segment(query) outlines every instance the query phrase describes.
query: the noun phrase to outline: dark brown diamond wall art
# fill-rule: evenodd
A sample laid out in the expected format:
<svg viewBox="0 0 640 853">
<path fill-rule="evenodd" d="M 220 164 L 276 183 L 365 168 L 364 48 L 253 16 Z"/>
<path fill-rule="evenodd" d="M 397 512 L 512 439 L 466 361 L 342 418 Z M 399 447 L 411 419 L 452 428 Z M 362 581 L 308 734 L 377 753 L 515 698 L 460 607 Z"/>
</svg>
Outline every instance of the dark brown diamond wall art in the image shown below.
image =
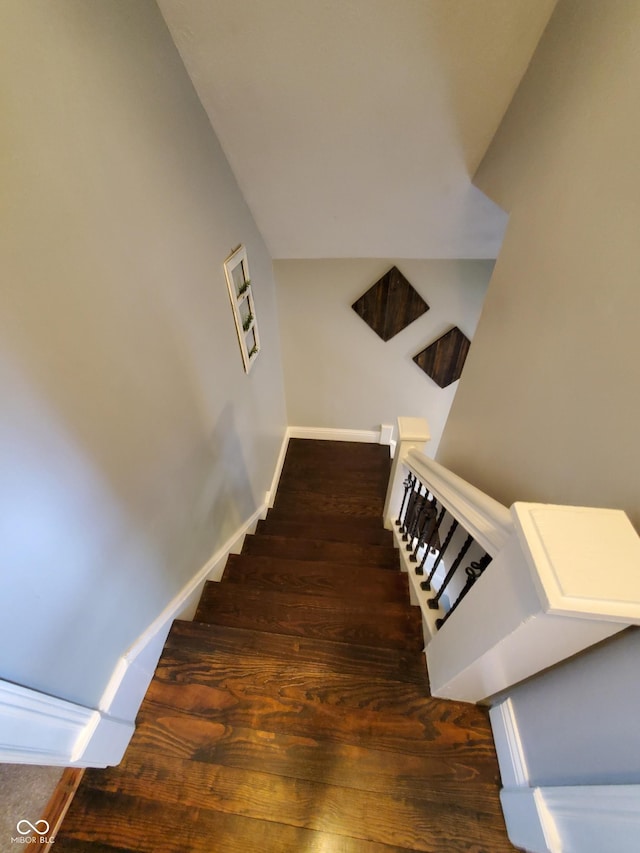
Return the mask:
<svg viewBox="0 0 640 853">
<path fill-rule="evenodd" d="M 453 328 L 413 358 L 415 363 L 443 389 L 460 378 L 470 345 L 469 339 L 462 333 L 458 327 Z"/>
<path fill-rule="evenodd" d="M 430 307 L 395 265 L 352 305 L 353 310 L 386 342 L 427 311 Z"/>
</svg>

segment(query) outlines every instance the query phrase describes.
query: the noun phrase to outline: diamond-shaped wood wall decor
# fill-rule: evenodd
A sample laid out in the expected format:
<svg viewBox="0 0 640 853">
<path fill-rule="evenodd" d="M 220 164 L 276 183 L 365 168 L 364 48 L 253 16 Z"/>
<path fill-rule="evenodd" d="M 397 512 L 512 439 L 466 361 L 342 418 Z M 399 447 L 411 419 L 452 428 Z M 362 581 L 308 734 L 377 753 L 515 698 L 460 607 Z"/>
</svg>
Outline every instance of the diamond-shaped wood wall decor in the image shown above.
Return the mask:
<svg viewBox="0 0 640 853">
<path fill-rule="evenodd" d="M 469 339 L 462 333 L 458 327 L 453 327 L 452 329 L 414 357 L 414 362 L 442 388 L 446 387 L 460 377 L 470 345 Z"/>
<path fill-rule="evenodd" d="M 352 305 L 353 310 L 386 342 L 428 310 L 429 306 L 398 269 L 394 266 Z"/>
</svg>

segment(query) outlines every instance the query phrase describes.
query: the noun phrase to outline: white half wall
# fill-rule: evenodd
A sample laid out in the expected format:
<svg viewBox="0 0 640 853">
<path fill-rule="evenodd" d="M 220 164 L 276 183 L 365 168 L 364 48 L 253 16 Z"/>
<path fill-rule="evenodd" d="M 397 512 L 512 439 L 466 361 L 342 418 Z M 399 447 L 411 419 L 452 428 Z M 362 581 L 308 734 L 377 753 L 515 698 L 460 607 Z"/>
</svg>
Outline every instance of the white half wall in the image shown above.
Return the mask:
<svg viewBox="0 0 640 853">
<path fill-rule="evenodd" d="M 381 424 L 395 424 L 399 414 L 428 419 L 432 437 L 424 452 L 434 456 L 459 382 L 441 390 L 411 359 L 415 355 L 455 325 L 472 339 L 481 311 L 484 297 L 493 268 L 493 260 L 440 260 L 355 259 L 351 260 L 286 260 L 273 263 L 277 284 L 288 418 L 289 423 L 298 426 L 367 430 L 379 430 Z M 393 266 L 397 266 L 429 305 L 430 310 L 386 343 L 352 310 L 351 305 Z"/>
</svg>

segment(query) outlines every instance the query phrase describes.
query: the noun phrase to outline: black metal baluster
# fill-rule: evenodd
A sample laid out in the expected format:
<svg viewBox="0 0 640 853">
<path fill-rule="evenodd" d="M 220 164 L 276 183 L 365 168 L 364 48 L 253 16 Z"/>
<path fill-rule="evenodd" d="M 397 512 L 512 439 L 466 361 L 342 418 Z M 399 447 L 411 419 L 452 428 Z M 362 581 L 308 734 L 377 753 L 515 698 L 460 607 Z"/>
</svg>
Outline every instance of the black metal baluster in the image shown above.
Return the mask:
<svg viewBox="0 0 640 853">
<path fill-rule="evenodd" d="M 430 609 L 437 609 L 441 598 L 445 590 L 473 542 L 473 538 L 468 534 L 463 545 L 446 575 L 436 595 L 428 600 L 428 605 Z"/>
<path fill-rule="evenodd" d="M 409 531 L 412 526 L 414 521 L 416 502 L 420 493 L 420 485 L 416 476 L 413 475 L 412 485 L 412 489 L 409 495 L 409 498 L 402 528 L 403 532 L 402 541 L 407 542 L 409 538 Z"/>
<path fill-rule="evenodd" d="M 413 476 L 410 472 L 407 477 L 403 482 L 404 488 L 404 494 L 398 517 L 395 522 L 396 526 L 401 527 L 403 523 L 403 513 L 405 506 L 410 490 L 412 486 L 412 476 Z"/>
<path fill-rule="evenodd" d="M 430 524 L 435 517 L 436 513 L 435 505 L 436 501 L 434 497 L 430 497 L 430 492 L 427 490 L 425 501 L 423 508 L 423 519 L 419 531 L 417 531 L 417 542 L 414 550 L 410 557 L 410 562 L 416 563 L 419 549 L 425 544 L 426 533 Z"/>
<path fill-rule="evenodd" d="M 414 516 L 408 532 L 408 543 L 405 548 L 408 552 L 413 550 L 413 541 L 416 537 L 421 524 L 422 516 L 429 494 L 428 490 L 425 486 L 425 492 L 422 496 L 422 484 L 418 482 L 418 487 L 417 496 L 414 505 Z"/>
<path fill-rule="evenodd" d="M 479 561 L 473 561 L 465 570 L 467 576 L 467 580 L 458 597 L 445 616 L 436 620 L 436 628 L 439 630 L 455 610 L 471 588 L 482 574 L 493 558 L 485 553 Z"/>
<path fill-rule="evenodd" d="M 420 564 L 416 567 L 415 571 L 417 575 L 424 575 L 424 568 L 429 552 L 434 546 L 435 539 L 438 534 L 443 519 L 446 512 L 446 507 L 442 506 L 438 517 L 433 526 L 429 535 L 425 550 Z M 437 501 L 434 499 L 434 515 L 437 509 Z"/>
<path fill-rule="evenodd" d="M 458 526 L 458 521 L 454 518 L 446 537 L 445 541 L 441 547 L 437 558 L 426 580 L 421 582 L 420 588 L 428 592 L 431 588 L 430 584 L 441 561 L 445 553 Z"/>
</svg>

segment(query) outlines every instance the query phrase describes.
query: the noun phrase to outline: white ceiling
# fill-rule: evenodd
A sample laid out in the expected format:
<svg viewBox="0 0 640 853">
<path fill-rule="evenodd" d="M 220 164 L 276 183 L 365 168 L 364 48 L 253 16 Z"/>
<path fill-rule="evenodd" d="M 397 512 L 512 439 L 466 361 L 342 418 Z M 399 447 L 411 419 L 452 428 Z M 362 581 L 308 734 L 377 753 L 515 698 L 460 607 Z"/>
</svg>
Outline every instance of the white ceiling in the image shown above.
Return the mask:
<svg viewBox="0 0 640 853">
<path fill-rule="evenodd" d="M 158 0 L 159 6 L 248 203 L 274 258 L 369 257 L 441 258 L 494 258 L 499 248 L 507 217 L 469 181 L 491 140 L 527 66 L 556 0 Z"/>
</svg>

